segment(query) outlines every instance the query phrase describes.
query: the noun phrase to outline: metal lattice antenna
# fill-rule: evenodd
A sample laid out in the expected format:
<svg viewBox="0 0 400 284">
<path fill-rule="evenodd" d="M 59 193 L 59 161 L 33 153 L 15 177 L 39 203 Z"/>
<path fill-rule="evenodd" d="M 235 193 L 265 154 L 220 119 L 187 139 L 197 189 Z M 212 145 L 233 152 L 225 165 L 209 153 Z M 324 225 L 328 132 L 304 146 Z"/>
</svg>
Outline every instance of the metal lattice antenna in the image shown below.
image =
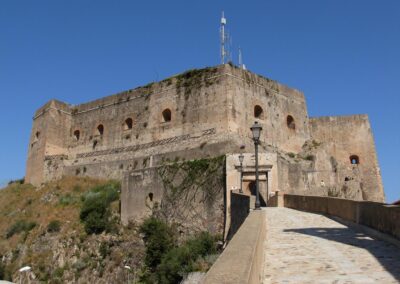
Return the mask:
<svg viewBox="0 0 400 284">
<path fill-rule="evenodd" d="M 225 64 L 226 62 L 227 53 L 226 48 L 226 44 L 227 38 L 225 30 L 226 21 L 227 22 L 225 17 L 224 16 L 224 12 L 222 12 L 221 22 L 220 29 L 220 35 L 221 47 L 220 52 L 221 60 L 221 64 Z"/>
</svg>

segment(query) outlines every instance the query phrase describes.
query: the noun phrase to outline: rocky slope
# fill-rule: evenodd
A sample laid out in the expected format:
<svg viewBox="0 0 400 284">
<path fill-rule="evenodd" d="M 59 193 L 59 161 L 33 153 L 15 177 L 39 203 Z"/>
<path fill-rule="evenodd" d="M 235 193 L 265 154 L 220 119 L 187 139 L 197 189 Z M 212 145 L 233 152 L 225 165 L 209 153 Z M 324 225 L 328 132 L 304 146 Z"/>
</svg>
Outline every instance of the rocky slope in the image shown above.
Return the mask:
<svg viewBox="0 0 400 284">
<path fill-rule="evenodd" d="M 88 235 L 79 217 L 83 196 L 93 187 L 106 184 L 108 181 L 96 180 L 85 178 L 65 178 L 37 188 L 30 185 L 15 183 L 0 191 L 0 279 L 6 279 L 18 282 L 29 277 L 32 283 L 122 283 L 126 281 L 128 277 L 132 280 L 139 271 L 145 250 L 143 242 L 137 231 L 137 227 L 133 224 L 126 227 L 121 226 L 119 222 L 119 201 L 115 201 L 110 205 L 111 217 L 113 224 L 112 230 L 98 234 Z M 24 273 L 17 272 L 23 266 L 30 266 L 32 271 Z M 129 266 L 131 271 L 124 267 Z"/>
</svg>

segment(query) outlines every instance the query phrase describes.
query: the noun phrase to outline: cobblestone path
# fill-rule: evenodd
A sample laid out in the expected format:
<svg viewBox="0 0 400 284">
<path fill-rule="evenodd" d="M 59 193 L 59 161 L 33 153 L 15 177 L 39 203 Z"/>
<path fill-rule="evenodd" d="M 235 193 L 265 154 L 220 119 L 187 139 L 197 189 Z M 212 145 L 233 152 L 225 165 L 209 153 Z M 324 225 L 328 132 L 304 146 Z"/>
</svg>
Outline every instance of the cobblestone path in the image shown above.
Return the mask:
<svg viewBox="0 0 400 284">
<path fill-rule="evenodd" d="M 388 243 L 373 238 L 353 228 L 347 227 L 333 220 L 321 215 L 303 212 L 285 208 L 267 208 L 267 228 L 265 250 L 264 283 L 379 283 L 400 283 L 400 248 Z"/>
</svg>

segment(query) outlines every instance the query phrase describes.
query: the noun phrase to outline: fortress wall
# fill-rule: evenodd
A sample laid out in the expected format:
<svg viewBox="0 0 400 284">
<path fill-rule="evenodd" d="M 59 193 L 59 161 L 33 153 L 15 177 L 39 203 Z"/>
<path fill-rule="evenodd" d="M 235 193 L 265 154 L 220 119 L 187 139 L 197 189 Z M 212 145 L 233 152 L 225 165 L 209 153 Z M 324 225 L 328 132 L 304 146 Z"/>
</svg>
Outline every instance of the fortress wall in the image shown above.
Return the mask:
<svg viewBox="0 0 400 284">
<path fill-rule="evenodd" d="M 258 119 L 263 128 L 261 140 L 260 153 L 277 153 L 277 176 L 273 178 L 279 189 L 287 193 L 295 193 L 337 196 L 359 200 L 383 200 L 384 196 L 373 139 L 367 116 L 308 118 L 304 95 L 299 91 L 241 69 L 226 64 L 216 67 L 188 71 L 162 81 L 73 107 L 58 101 L 50 101 L 36 112 L 32 129 L 26 176 L 28 182 L 38 185 L 44 181 L 58 178 L 64 175 L 83 175 L 96 177 L 121 179 L 125 171 L 149 168 L 159 165 L 165 157 L 177 157 L 191 159 L 239 152 L 240 145 L 245 144 L 248 152 L 254 149 L 249 127 Z M 361 164 L 355 166 L 350 164 L 350 155 L 358 155 Z M 162 114 L 165 109 L 170 109 L 170 121 Z M 133 120 L 131 128 L 125 121 L 129 118 Z M 104 127 L 101 134 L 97 128 L 100 124 Z M 261 113 L 255 111 L 255 106 L 260 107 Z M 289 123 L 288 116 L 293 117 L 293 122 Z M 35 136 L 40 131 L 40 138 Z"/>
<path fill-rule="evenodd" d="M 191 235 L 203 231 L 208 231 L 214 234 L 223 234 L 224 228 L 225 196 L 224 175 L 225 157 L 213 157 L 213 158 L 189 162 L 180 160 L 168 161 L 156 167 L 126 172 L 123 181 L 121 196 L 121 219 L 124 225 L 131 221 L 138 221 L 152 214 L 153 209 L 155 215 L 169 222 L 176 224 L 178 229 L 187 235 Z M 200 162 L 204 167 L 198 168 Z M 196 172 L 195 176 L 190 176 Z"/>
<path fill-rule="evenodd" d="M 263 144 L 272 146 L 287 152 L 298 152 L 305 141 L 309 139 L 308 118 L 304 95 L 300 92 L 268 79 L 236 68 L 232 68 L 234 77 L 230 77 L 232 88 L 231 97 L 228 93 L 228 105 L 230 110 L 229 117 L 229 129 L 238 133 L 243 137 L 251 138 L 250 126 L 257 120 L 262 125 L 263 129 L 261 140 Z M 262 114 L 257 117 L 255 111 L 256 104 L 262 108 Z M 293 122 L 289 126 L 288 121 L 288 116 L 293 117 Z"/>
<path fill-rule="evenodd" d="M 326 187 L 331 186 L 331 195 L 335 196 L 337 192 L 342 192 L 346 198 L 383 202 L 384 196 L 380 172 L 377 159 L 373 136 L 367 115 L 354 115 L 352 116 L 328 117 L 312 118 L 310 121 L 310 127 L 313 139 L 321 143 L 315 151 L 315 163 L 314 167 L 319 171 L 315 173 L 316 179 L 324 181 Z M 359 164 L 352 164 L 350 158 L 352 155 L 357 156 L 359 160 Z"/>
<path fill-rule="evenodd" d="M 71 122 L 71 116 L 68 112 L 68 105 L 57 101 L 50 101 L 36 113 L 38 114 L 34 119 L 31 134 L 28 155 L 26 177 L 26 181 L 35 185 L 38 185 L 52 178 L 53 177 L 45 175 L 44 169 L 46 156 L 63 155 L 67 153 L 66 145 L 65 143 L 67 130 Z"/>
<path fill-rule="evenodd" d="M 228 152 L 233 151 L 240 146 L 234 142 L 233 136 L 224 137 L 213 134 L 204 134 L 202 137 L 190 139 L 176 144 L 172 143 L 167 148 L 167 145 L 160 147 L 159 146 L 133 151 L 95 156 L 79 159 L 79 163 L 72 160 L 64 161 L 66 165 L 64 171 L 64 175 L 75 176 L 87 176 L 103 178 L 122 179 L 126 171 L 138 170 L 155 167 L 168 159 L 172 161 L 178 158 L 181 160 L 189 160 L 204 157 L 210 157 L 222 155 Z"/>
<path fill-rule="evenodd" d="M 60 169 L 64 164 L 63 175 L 84 175 L 120 179 L 125 171 L 154 166 L 158 164 L 163 156 L 167 156 L 171 153 L 179 153 L 179 156 L 195 158 L 223 154 L 230 149 L 234 150 L 240 146 L 230 147 L 234 140 L 227 130 L 227 110 L 220 105 L 226 105 L 226 95 L 228 88 L 224 82 L 223 70 L 224 66 L 213 68 L 194 81 L 188 83 L 183 79 L 165 80 L 157 84 L 112 96 L 86 104 L 74 107 L 72 111 L 72 126 L 67 130 L 68 159 L 53 161 L 48 165 L 46 171 L 50 173 Z M 164 122 L 162 113 L 165 108 L 170 108 L 172 117 L 171 122 Z M 132 129 L 127 129 L 125 122 L 126 118 L 132 118 L 133 122 Z M 103 135 L 98 134 L 97 127 L 101 123 L 104 127 Z M 74 134 L 75 130 L 79 130 L 79 141 Z M 197 153 L 193 155 L 185 154 L 186 152 Z M 208 80 L 211 76 L 216 78 Z"/>
<path fill-rule="evenodd" d="M 221 131 L 225 129 L 226 113 L 219 107 L 225 103 L 224 88 L 223 84 L 212 84 L 206 87 L 202 81 L 191 87 L 190 93 L 182 87 L 178 87 L 177 78 L 169 82 L 161 82 L 145 88 L 138 89 L 131 94 L 127 93 L 98 100 L 94 102 L 79 106 L 74 116 L 72 128 L 69 132 L 70 138 L 68 139 L 72 155 L 77 153 L 93 151 L 93 142 L 98 141 L 94 150 L 101 150 L 129 145 L 136 145 L 192 133 L 196 131 L 217 128 Z M 167 108 L 171 110 L 171 122 L 165 122 L 162 113 Z M 132 129 L 127 129 L 125 123 L 126 118 L 131 118 L 133 122 Z M 104 132 L 101 136 L 96 129 L 99 124 L 104 125 Z M 78 142 L 73 134 L 75 130 L 80 130 L 80 138 Z"/>
<path fill-rule="evenodd" d="M 44 114 L 51 109 L 59 110 L 59 111 L 64 113 L 67 114 L 71 114 L 71 106 L 63 102 L 54 99 L 52 100 L 51 100 L 41 107 L 36 111 L 33 118 L 34 120 L 38 117 Z"/>
</svg>

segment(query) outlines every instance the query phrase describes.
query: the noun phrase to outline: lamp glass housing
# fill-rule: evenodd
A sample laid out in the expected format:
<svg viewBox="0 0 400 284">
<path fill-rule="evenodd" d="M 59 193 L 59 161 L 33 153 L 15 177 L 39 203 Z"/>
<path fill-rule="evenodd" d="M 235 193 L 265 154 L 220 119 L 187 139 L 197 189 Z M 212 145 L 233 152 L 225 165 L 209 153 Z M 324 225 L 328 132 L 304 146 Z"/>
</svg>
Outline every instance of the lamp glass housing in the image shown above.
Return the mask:
<svg viewBox="0 0 400 284">
<path fill-rule="evenodd" d="M 262 128 L 260 124 L 259 125 L 257 121 L 256 121 L 251 128 L 250 128 L 252 132 L 253 138 L 254 141 L 258 141 L 260 137 L 260 135 Z"/>
</svg>

